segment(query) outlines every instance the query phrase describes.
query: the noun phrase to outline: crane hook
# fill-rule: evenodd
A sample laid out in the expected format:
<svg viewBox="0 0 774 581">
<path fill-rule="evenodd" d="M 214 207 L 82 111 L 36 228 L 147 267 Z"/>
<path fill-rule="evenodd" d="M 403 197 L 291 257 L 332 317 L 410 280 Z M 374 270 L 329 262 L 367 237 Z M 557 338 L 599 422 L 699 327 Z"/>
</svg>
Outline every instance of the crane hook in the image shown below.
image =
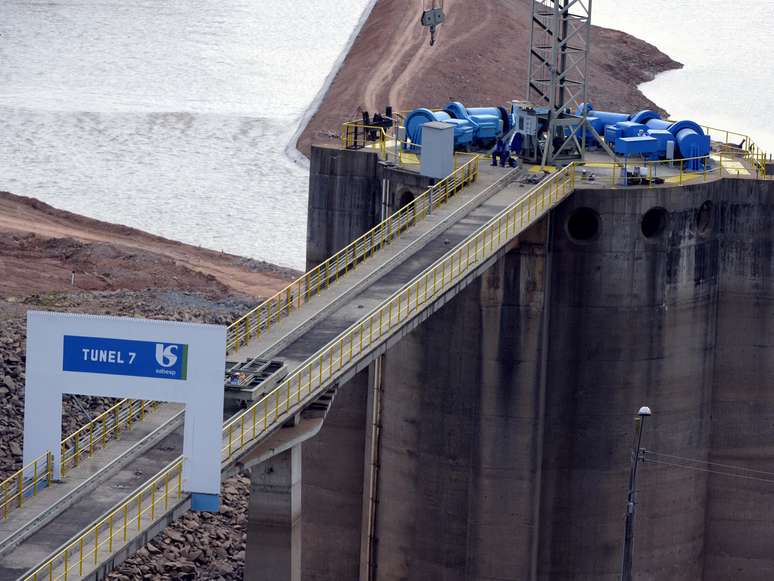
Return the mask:
<svg viewBox="0 0 774 581">
<path fill-rule="evenodd" d="M 435 2 L 433 2 L 433 7 L 428 10 L 423 10 L 421 21 L 422 26 L 430 28 L 430 45 L 432 46 L 435 44 L 436 38 L 437 27 L 445 21 L 445 14 L 442 6 L 438 7 L 435 6 Z"/>
</svg>

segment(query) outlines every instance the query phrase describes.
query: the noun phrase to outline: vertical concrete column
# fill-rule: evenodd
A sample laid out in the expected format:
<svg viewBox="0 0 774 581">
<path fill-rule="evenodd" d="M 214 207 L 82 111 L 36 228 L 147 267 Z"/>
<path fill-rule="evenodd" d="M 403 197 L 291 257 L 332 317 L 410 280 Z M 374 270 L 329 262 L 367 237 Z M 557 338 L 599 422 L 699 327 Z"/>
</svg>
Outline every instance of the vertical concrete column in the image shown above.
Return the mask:
<svg viewBox="0 0 774 581">
<path fill-rule="evenodd" d="M 771 501 L 772 485 L 769 476 L 747 470 L 774 472 L 774 357 L 774 319 L 771 314 L 774 301 L 774 223 L 771 209 L 774 202 L 774 182 L 746 180 L 724 180 L 721 187 L 713 188 L 704 195 L 715 204 L 710 230 L 723 236 L 718 257 L 721 270 L 721 295 L 718 319 L 718 353 L 715 368 L 712 408 L 711 461 L 739 468 L 718 470 L 709 476 L 704 581 L 735 579 L 750 581 L 769 581 L 774 570 L 774 507 Z M 724 471 L 753 478 L 734 478 L 718 473 Z"/>
<path fill-rule="evenodd" d="M 366 369 L 349 381 L 339 387 L 323 426 L 318 435 L 303 444 L 304 473 L 303 478 L 303 581 L 327 581 L 356 580 L 359 575 L 360 564 L 365 435 L 366 431 L 366 406 L 370 372 Z"/>
<path fill-rule="evenodd" d="M 526 580 L 529 575 L 535 511 L 538 462 L 540 363 L 544 288 L 545 230 L 541 223 L 482 276 L 385 354 L 384 359 L 379 479 L 375 542 L 375 574 L 366 581 L 385 581 L 438 579 L 467 581 Z"/>
<path fill-rule="evenodd" d="M 650 450 L 702 460 L 707 458 L 715 345 L 718 283 L 716 238 L 697 235 L 693 228 L 698 204 L 689 189 L 635 189 L 626 191 L 579 191 L 558 208 L 555 232 L 550 351 L 546 412 L 539 572 L 538 579 L 548 581 L 575 581 L 581 579 L 615 579 L 620 574 L 628 471 L 632 445 L 633 417 L 641 405 L 649 405 L 655 413 L 647 423 L 643 445 Z M 635 578 L 674 581 L 702 578 L 707 473 L 645 465 L 640 473 L 635 543 Z M 647 236 L 643 230 L 643 216 L 653 208 L 666 208 L 665 229 Z M 586 224 L 575 238 L 569 221 L 581 216 Z"/>
<path fill-rule="evenodd" d="M 373 581 L 424 581 L 430 579 L 461 581 L 466 578 L 470 474 L 475 425 L 474 417 L 479 398 L 480 315 L 478 305 L 480 282 L 476 281 L 385 354 L 383 374 L 383 398 L 378 497 L 375 531 Z"/>
<path fill-rule="evenodd" d="M 544 318 L 546 253 L 546 220 L 522 235 L 519 246 L 508 254 L 483 276 L 480 297 L 481 319 L 481 368 L 479 386 L 480 396 L 470 476 L 467 567 L 466 581 L 529 580 L 539 531 L 538 510 L 542 449 L 541 362 L 543 355 Z"/>
<path fill-rule="evenodd" d="M 251 493 L 249 507 L 247 545 L 245 560 L 245 581 L 301 581 L 301 476 L 302 446 L 298 445 L 260 464 L 251 470 Z"/>
<path fill-rule="evenodd" d="M 381 180 L 378 174 L 378 152 L 370 150 L 348 150 L 335 147 L 313 146 L 311 152 L 307 231 L 307 268 L 312 269 L 378 223 L 381 209 Z"/>
</svg>

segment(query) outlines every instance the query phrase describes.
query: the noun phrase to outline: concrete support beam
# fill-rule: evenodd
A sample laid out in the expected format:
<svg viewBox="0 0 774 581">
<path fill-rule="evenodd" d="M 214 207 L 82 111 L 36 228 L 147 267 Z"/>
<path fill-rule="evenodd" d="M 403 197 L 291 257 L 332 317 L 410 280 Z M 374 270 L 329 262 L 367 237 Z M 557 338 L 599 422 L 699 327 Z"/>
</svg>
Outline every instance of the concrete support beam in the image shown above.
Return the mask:
<svg viewBox="0 0 774 581">
<path fill-rule="evenodd" d="M 251 494 L 249 508 L 247 546 L 245 561 L 245 581 L 301 581 L 301 476 L 302 446 L 299 445 L 254 467 L 251 471 Z"/>
<path fill-rule="evenodd" d="M 336 397 L 319 434 L 303 445 L 304 476 L 303 481 L 303 581 L 323 581 L 356 580 L 359 575 L 360 563 L 365 434 L 366 430 L 366 406 L 370 372 L 366 370 L 338 388 Z"/>
<path fill-rule="evenodd" d="M 527 580 L 530 572 L 536 496 L 538 413 L 545 252 L 545 229 L 540 225 L 483 275 L 384 356 L 383 399 L 378 496 L 374 555 L 376 566 L 370 581 L 392 581 L 436 579 L 467 581 Z"/>
</svg>

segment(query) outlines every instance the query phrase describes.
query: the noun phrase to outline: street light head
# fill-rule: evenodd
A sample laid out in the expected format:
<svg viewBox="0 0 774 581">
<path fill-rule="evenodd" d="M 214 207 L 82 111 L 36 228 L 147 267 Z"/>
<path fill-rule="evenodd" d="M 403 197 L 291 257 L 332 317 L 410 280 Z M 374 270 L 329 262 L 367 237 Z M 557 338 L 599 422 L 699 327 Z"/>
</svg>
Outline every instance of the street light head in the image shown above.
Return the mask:
<svg viewBox="0 0 774 581">
<path fill-rule="evenodd" d="M 648 406 L 644 406 L 639 409 L 638 414 L 640 417 L 651 416 L 652 414 L 651 410 Z"/>
</svg>

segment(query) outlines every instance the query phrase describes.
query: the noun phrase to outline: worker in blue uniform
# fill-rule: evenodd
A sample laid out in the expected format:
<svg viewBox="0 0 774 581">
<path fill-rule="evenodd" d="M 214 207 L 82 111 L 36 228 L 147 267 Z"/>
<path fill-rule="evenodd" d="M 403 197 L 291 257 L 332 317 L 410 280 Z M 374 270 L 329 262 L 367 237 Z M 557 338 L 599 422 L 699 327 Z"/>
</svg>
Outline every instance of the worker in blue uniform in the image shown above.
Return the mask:
<svg viewBox="0 0 774 581">
<path fill-rule="evenodd" d="M 523 135 L 517 131 L 512 138 L 510 148 L 514 155 L 519 156 L 521 152 L 523 144 Z"/>
<path fill-rule="evenodd" d="M 492 166 L 498 166 L 498 160 L 502 158 L 503 152 L 507 150 L 507 149 L 502 139 L 498 139 L 495 147 L 492 152 Z"/>
</svg>

